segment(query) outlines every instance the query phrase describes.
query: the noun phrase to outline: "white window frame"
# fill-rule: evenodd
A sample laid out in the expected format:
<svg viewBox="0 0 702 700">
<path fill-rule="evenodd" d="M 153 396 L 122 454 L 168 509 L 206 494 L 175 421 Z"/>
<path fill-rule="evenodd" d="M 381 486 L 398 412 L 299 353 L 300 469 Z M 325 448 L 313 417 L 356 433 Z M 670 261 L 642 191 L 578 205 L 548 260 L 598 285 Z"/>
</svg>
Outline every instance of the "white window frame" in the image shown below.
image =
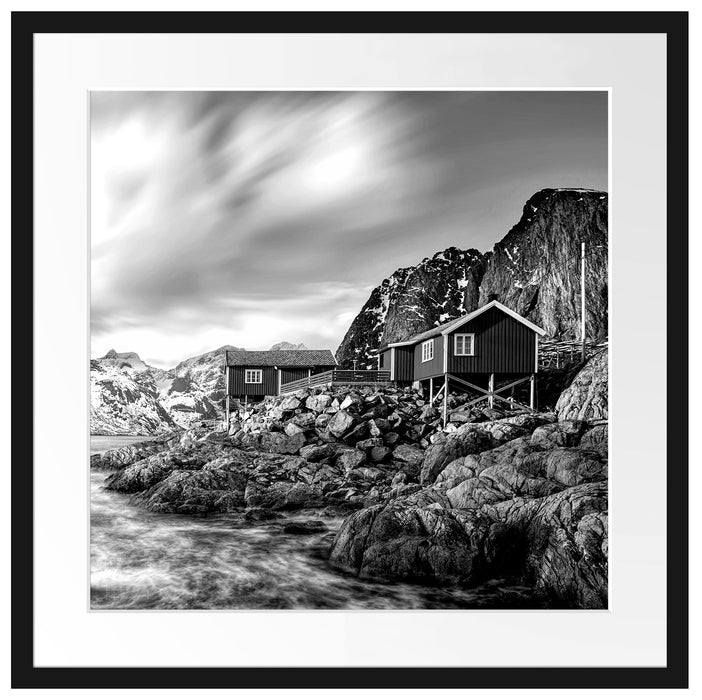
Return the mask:
<svg viewBox="0 0 702 700">
<path fill-rule="evenodd" d="M 475 333 L 456 333 L 454 336 L 454 356 L 475 356 Z M 470 352 L 465 352 L 466 345 L 465 340 L 466 338 L 470 338 Z M 463 352 L 459 352 L 459 338 L 463 339 Z"/>
<path fill-rule="evenodd" d="M 434 357 L 434 338 L 423 342 L 421 347 L 422 357 L 422 363 L 432 361 Z"/>
<path fill-rule="evenodd" d="M 245 369 L 245 384 L 262 384 L 262 379 L 263 369 Z M 250 376 L 258 377 L 258 379 L 249 381 Z"/>
</svg>

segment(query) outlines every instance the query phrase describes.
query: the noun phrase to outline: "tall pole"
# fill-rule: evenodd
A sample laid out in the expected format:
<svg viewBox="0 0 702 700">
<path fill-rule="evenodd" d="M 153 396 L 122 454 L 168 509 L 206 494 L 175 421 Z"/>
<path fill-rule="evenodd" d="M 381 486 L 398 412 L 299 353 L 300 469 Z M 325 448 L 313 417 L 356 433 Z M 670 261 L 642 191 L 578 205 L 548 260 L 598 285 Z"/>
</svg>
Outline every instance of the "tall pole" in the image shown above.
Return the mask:
<svg viewBox="0 0 702 700">
<path fill-rule="evenodd" d="M 581 241 L 581 246 L 581 338 L 582 346 L 581 357 L 583 362 L 585 362 L 586 354 L 586 307 L 585 284 L 585 241 Z"/>
</svg>

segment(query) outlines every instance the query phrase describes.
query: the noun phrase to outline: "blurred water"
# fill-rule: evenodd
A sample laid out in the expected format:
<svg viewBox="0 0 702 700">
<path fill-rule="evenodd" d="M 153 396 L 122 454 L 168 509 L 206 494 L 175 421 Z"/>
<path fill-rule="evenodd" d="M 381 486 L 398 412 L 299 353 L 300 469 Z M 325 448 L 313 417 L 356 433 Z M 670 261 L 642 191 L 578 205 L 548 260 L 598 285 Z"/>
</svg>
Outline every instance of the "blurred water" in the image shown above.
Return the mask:
<svg viewBox="0 0 702 700">
<path fill-rule="evenodd" d="M 393 585 L 365 582 L 333 570 L 326 561 L 328 546 L 342 520 L 324 519 L 329 532 L 303 536 L 283 534 L 283 523 L 303 517 L 299 515 L 270 523 L 251 525 L 243 521 L 240 515 L 228 514 L 203 518 L 188 516 L 151 513 L 129 503 L 129 496 L 108 491 L 103 488 L 104 472 L 93 472 L 91 476 L 91 608 L 96 609 L 267 609 L 300 608 L 307 609 L 344 608 L 393 609 L 435 608 L 518 608 L 543 607 L 532 597 L 529 589 L 500 581 L 494 581 L 473 590 L 439 588 L 407 584 Z M 93 443 L 93 451 L 125 445 L 138 439 L 100 438 Z"/>
</svg>

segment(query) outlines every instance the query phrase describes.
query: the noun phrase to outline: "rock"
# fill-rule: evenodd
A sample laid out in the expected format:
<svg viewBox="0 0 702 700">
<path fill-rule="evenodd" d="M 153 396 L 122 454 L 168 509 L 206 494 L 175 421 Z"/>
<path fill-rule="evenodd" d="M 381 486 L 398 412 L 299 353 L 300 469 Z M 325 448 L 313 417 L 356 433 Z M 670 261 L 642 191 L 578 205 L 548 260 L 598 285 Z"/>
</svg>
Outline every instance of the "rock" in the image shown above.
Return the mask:
<svg viewBox="0 0 702 700">
<path fill-rule="evenodd" d="M 407 444 L 399 444 L 393 451 L 393 459 L 410 464 L 417 465 L 421 464 L 424 458 L 424 451 L 416 446 Z"/>
<path fill-rule="evenodd" d="M 272 510 L 291 510 L 321 506 L 322 500 L 322 493 L 320 489 L 305 483 L 276 482 L 269 485 L 251 483 L 247 484 L 244 496 L 247 507 L 260 507 Z"/>
<path fill-rule="evenodd" d="M 340 404 L 340 410 L 345 411 L 352 409 L 357 411 L 361 408 L 362 404 L 362 399 L 358 396 L 353 394 L 349 394 Z"/>
<path fill-rule="evenodd" d="M 90 464 L 91 469 L 112 471 L 120 469 L 146 458 L 169 449 L 175 445 L 179 439 L 179 434 L 171 433 L 164 436 L 129 445 L 122 448 L 91 455 Z"/>
<path fill-rule="evenodd" d="M 292 521 L 285 524 L 282 531 L 287 534 L 299 534 L 301 535 L 318 533 L 326 531 L 327 528 L 324 522 L 320 520 L 309 520 L 305 521 Z"/>
<path fill-rule="evenodd" d="M 312 413 L 300 413 L 293 416 L 290 422 L 303 430 L 310 430 L 314 428 L 316 424 L 316 416 Z"/>
<path fill-rule="evenodd" d="M 385 461 L 390 457 L 391 451 L 388 447 L 384 446 L 377 446 L 370 449 L 370 458 L 373 462 L 377 463 L 381 463 Z"/>
<path fill-rule="evenodd" d="M 579 446 L 583 449 L 597 452 L 601 457 L 606 459 L 608 455 L 608 426 L 606 424 L 596 426 L 584 433 L 580 440 Z"/>
<path fill-rule="evenodd" d="M 569 387 L 561 394 L 556 405 L 556 411 L 559 421 L 579 419 L 580 420 L 595 420 L 608 418 L 608 358 L 606 350 L 591 357 L 576 376 Z"/>
<path fill-rule="evenodd" d="M 430 404 L 427 404 L 422 410 L 420 414 L 420 418 L 422 421 L 429 422 L 436 419 L 440 417 L 440 411 L 434 407 Z"/>
<path fill-rule="evenodd" d="M 307 408 L 317 413 L 320 413 L 330 406 L 332 399 L 329 395 L 323 394 L 308 397 L 305 403 Z"/>
<path fill-rule="evenodd" d="M 240 475 L 230 471 L 210 470 L 176 470 L 151 488 L 133 497 L 135 502 L 154 512 L 188 514 L 202 514 L 216 512 L 226 512 L 238 509 L 244 505 L 244 481 Z"/>
<path fill-rule="evenodd" d="M 279 513 L 259 507 L 246 508 L 244 517 L 247 522 L 264 522 L 277 519 L 284 517 Z"/>
<path fill-rule="evenodd" d="M 482 547 L 491 522 L 480 514 L 426 507 L 394 502 L 386 506 L 376 505 L 353 514 L 344 521 L 332 544 L 330 551 L 330 562 L 333 566 L 363 578 L 420 582 L 435 585 L 471 584 L 480 581 L 486 575 Z"/>
<path fill-rule="evenodd" d="M 284 433 L 262 433 L 260 441 L 260 449 L 273 453 L 284 454 L 296 454 L 305 443 L 305 438 L 303 432 L 299 432 L 291 436 Z"/>
<path fill-rule="evenodd" d="M 357 425 L 343 437 L 344 441 L 351 445 L 354 445 L 368 437 L 370 433 L 368 423 L 364 422 Z"/>
<path fill-rule="evenodd" d="M 392 447 L 398 444 L 400 440 L 400 435 L 396 432 L 388 432 L 384 437 L 384 441 L 387 446 Z"/>
<path fill-rule="evenodd" d="M 363 451 L 355 449 L 350 449 L 340 452 L 337 456 L 336 461 L 336 465 L 341 468 L 346 472 L 348 472 L 360 466 L 366 462 L 366 453 Z"/>
<path fill-rule="evenodd" d="M 300 407 L 301 403 L 300 399 L 295 395 L 289 395 L 284 398 L 279 404 L 279 409 L 283 411 L 293 411 Z"/>
<path fill-rule="evenodd" d="M 472 416 L 470 411 L 454 411 L 449 414 L 449 421 L 453 423 L 470 423 L 472 420 Z"/>
<path fill-rule="evenodd" d="M 581 437 L 587 426 L 585 422 L 579 420 L 573 421 L 569 420 L 545 425 L 536 428 L 531 436 L 531 444 L 547 449 L 555 447 L 571 447 L 579 443 Z"/>
<path fill-rule="evenodd" d="M 315 428 L 320 430 L 324 430 L 327 428 L 332 416 L 329 414 L 324 414 L 324 413 L 317 416 L 315 420 Z"/>
<path fill-rule="evenodd" d="M 327 430 L 333 435 L 338 438 L 340 438 L 353 429 L 358 419 L 353 415 L 344 410 L 338 410 L 327 424 Z"/>
<path fill-rule="evenodd" d="M 383 439 L 376 437 L 372 437 L 364 440 L 358 441 L 356 444 L 356 448 L 360 450 L 369 450 L 375 447 L 382 446 L 383 444 Z"/>
<path fill-rule="evenodd" d="M 329 444 L 325 444 L 321 445 L 310 445 L 302 447 L 299 452 L 300 456 L 301 457 L 310 462 L 318 462 L 332 456 L 334 452 L 332 448 Z"/>
<path fill-rule="evenodd" d="M 571 607 L 603 609 L 607 607 L 607 569 L 608 541 L 607 514 L 607 482 L 577 485 L 542 499 L 516 499 L 485 508 L 484 512 L 494 519 L 503 523 L 504 527 L 491 533 L 487 547 L 498 550 L 506 546 L 508 542 L 520 542 L 520 564 L 528 580 L 548 595 Z"/>
<path fill-rule="evenodd" d="M 284 431 L 288 436 L 293 436 L 299 433 L 304 433 L 304 430 L 293 422 L 290 422 L 286 424 Z"/>
<path fill-rule="evenodd" d="M 434 443 L 426 450 L 422 466 L 420 480 L 422 484 L 433 483 L 444 467 L 457 458 L 465 455 L 478 453 L 489 449 L 494 446 L 494 440 L 491 434 L 475 427 L 469 431 L 458 433 L 454 433 Z"/>
</svg>

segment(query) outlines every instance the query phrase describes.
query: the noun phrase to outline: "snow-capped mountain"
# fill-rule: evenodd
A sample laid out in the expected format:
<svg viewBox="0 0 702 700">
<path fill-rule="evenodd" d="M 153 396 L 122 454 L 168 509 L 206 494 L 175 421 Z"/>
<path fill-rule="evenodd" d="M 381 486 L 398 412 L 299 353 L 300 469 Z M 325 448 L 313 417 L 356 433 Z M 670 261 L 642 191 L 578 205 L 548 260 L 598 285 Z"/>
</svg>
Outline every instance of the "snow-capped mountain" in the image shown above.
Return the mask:
<svg viewBox="0 0 702 700">
<path fill-rule="evenodd" d="M 484 270 L 484 257 L 477 250 L 471 249 L 463 251 L 452 247 L 423 260 L 417 266 L 399 269 L 375 288 L 359 314 L 353 322 L 336 353 L 337 359 L 341 367 L 351 367 L 356 359 L 357 366 L 374 365 L 375 361 L 369 352 L 384 342 L 394 342 L 426 330 L 433 325 L 460 316 L 476 306 L 479 294 L 478 285 Z"/>
<path fill-rule="evenodd" d="M 91 433 L 112 435 L 129 434 L 154 434 L 192 425 L 202 420 L 216 419 L 223 414 L 223 401 L 225 394 L 224 369 L 225 351 L 243 349 L 230 345 L 226 345 L 209 352 L 184 360 L 171 369 L 165 370 L 148 365 L 134 352 L 118 352 L 111 350 L 103 357 L 91 361 Z M 270 349 L 305 349 L 305 345 L 283 342 L 275 345 Z"/>
<path fill-rule="evenodd" d="M 135 369 L 131 362 L 122 362 L 113 357 L 106 356 L 97 360 L 91 360 L 91 413 L 90 426 L 92 434 L 112 435 L 129 434 L 155 434 L 171 430 L 178 426 L 159 400 L 155 381 L 144 362 L 139 361 L 146 369 Z"/>
<path fill-rule="evenodd" d="M 586 242 L 586 267 L 587 329 L 589 338 L 601 339 L 607 336 L 607 242 L 608 198 L 605 192 L 582 189 L 545 189 L 538 192 L 525 203 L 521 219 L 491 251 L 483 254 L 474 249 L 462 250 L 452 247 L 423 260 L 413 267 L 399 269 L 375 288 L 350 327 L 336 353 L 341 367 L 374 366 L 376 361 L 370 351 L 384 343 L 399 341 L 470 312 L 494 298 L 541 326 L 554 338 L 578 338 L 580 318 L 580 241 Z"/>
</svg>

